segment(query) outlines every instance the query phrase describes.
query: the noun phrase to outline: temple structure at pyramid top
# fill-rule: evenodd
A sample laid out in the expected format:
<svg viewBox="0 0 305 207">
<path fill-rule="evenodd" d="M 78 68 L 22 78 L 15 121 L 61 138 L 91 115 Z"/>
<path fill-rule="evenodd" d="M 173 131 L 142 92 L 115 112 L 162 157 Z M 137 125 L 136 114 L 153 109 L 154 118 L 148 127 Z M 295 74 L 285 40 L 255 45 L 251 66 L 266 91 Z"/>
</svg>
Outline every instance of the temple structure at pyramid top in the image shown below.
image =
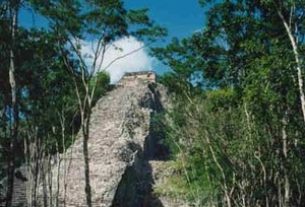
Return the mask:
<svg viewBox="0 0 305 207">
<path fill-rule="evenodd" d="M 138 81 L 150 83 L 155 83 L 156 81 L 156 73 L 152 71 L 141 71 L 137 72 L 129 72 L 125 73 L 118 83 L 117 84 L 117 85 L 124 86 L 132 86 L 136 84 L 137 84 Z"/>
</svg>

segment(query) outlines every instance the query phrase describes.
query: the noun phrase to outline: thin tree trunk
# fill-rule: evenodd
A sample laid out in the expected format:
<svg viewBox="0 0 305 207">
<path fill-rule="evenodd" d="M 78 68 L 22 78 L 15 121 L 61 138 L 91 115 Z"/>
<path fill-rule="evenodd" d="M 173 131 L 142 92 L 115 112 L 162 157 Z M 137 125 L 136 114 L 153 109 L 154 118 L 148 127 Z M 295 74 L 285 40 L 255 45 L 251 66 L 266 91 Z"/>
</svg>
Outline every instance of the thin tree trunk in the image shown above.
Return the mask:
<svg viewBox="0 0 305 207">
<path fill-rule="evenodd" d="M 38 206 L 37 205 L 37 195 L 39 180 L 39 172 L 41 168 L 41 157 L 40 153 L 41 153 L 40 145 L 39 141 L 38 132 L 36 132 L 35 137 L 35 145 L 34 158 L 33 162 L 36 164 L 34 164 L 33 173 L 33 193 L 32 199 L 33 197 L 33 201 L 32 203 L 34 207 Z"/>
<path fill-rule="evenodd" d="M 291 45 L 292 46 L 296 64 L 297 75 L 298 83 L 300 97 L 301 107 L 303 116 L 304 124 L 305 122 L 305 97 L 303 89 L 303 85 L 304 85 L 301 68 L 301 63 L 299 55 L 297 43 L 295 38 L 294 37 L 290 27 L 284 17 L 282 13 L 278 8 L 277 11 L 277 12 L 285 28 L 290 41 Z"/>
<path fill-rule="evenodd" d="M 92 207 L 92 197 L 91 193 L 90 176 L 90 170 L 89 155 L 88 146 L 90 121 L 90 114 L 91 112 L 89 110 L 88 116 L 85 121 L 83 127 L 83 148 L 84 162 L 85 168 L 84 166 L 85 180 L 85 189 L 87 205 L 88 207 Z M 88 109 L 91 110 L 91 108 Z"/>
<path fill-rule="evenodd" d="M 214 150 L 211 144 L 210 137 L 209 139 L 209 135 L 206 131 L 206 143 L 208 146 L 212 156 L 213 160 L 215 163 L 218 169 L 219 169 L 222 176 L 223 181 L 224 199 L 226 201 L 227 207 L 231 207 L 232 206 L 229 191 L 229 189 L 227 185 L 227 181 L 225 173 L 223 168 L 219 162 L 217 158 Z"/>
<path fill-rule="evenodd" d="M 49 153 L 47 157 L 47 165 L 48 171 L 47 169 L 48 185 L 48 192 L 49 202 L 49 206 L 52 207 L 53 205 L 53 180 L 52 163 L 52 155 L 48 152 Z"/>
<path fill-rule="evenodd" d="M 48 189 L 47 176 L 46 178 L 47 171 L 43 168 L 46 166 L 44 162 L 43 165 L 42 163 L 43 167 L 41 171 L 41 176 L 43 187 L 43 205 L 44 207 L 48 207 Z M 40 204 L 41 206 L 40 202 L 41 201 L 37 202 L 39 206 Z M 39 198 L 40 200 L 40 197 Z"/>
<path fill-rule="evenodd" d="M 283 206 L 288 207 L 289 207 L 290 188 L 289 178 L 288 175 L 287 170 L 285 166 L 286 160 L 287 162 L 288 155 L 287 136 L 286 128 L 288 123 L 287 122 L 287 113 L 286 111 L 282 120 L 282 125 L 283 123 L 282 130 L 282 148 L 284 159 L 283 163 L 284 175 L 284 197 Z"/>
<path fill-rule="evenodd" d="M 6 197 L 7 201 L 6 203 L 6 207 L 11 207 L 12 205 L 14 182 L 15 160 L 15 149 L 17 141 L 18 131 L 18 118 L 17 93 L 15 75 L 15 51 L 14 53 L 15 45 L 15 39 L 17 28 L 17 19 L 18 15 L 19 3 L 18 1 L 14 1 L 16 2 L 11 2 L 10 8 L 11 28 L 11 41 L 10 56 L 9 77 L 9 81 L 11 89 L 12 112 L 13 113 L 12 120 L 9 120 L 12 122 L 11 131 L 11 138 L 9 146 L 8 167 L 8 185 Z"/>
<path fill-rule="evenodd" d="M 59 144 L 56 144 L 57 148 L 57 179 L 56 177 L 57 183 L 56 192 L 55 203 L 55 207 L 59 207 L 59 203 L 60 191 L 60 178 L 61 174 L 60 176 L 61 163 L 61 159 L 59 151 L 60 151 L 58 145 Z"/>
<path fill-rule="evenodd" d="M 63 195 L 63 206 L 65 207 L 66 205 L 65 201 L 66 191 L 66 185 L 67 167 L 67 160 L 66 153 L 67 155 L 66 147 L 65 124 L 65 116 L 63 108 L 60 114 L 59 114 L 61 126 L 62 139 L 62 143 L 63 151 L 62 157 L 60 157 L 60 160 L 64 159 L 63 160 L 63 179 Z M 58 175 L 60 174 L 59 172 Z"/>
</svg>

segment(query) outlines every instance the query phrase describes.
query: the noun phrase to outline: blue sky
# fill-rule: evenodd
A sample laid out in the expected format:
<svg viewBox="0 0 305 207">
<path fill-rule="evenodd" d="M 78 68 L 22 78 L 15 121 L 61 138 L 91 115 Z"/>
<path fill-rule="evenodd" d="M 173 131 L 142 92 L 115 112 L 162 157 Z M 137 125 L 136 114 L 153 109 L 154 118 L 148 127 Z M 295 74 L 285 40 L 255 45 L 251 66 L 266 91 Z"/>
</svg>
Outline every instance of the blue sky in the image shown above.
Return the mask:
<svg viewBox="0 0 305 207">
<path fill-rule="evenodd" d="M 148 8 L 150 17 L 157 23 L 167 28 L 169 32 L 167 39 L 171 39 L 173 37 L 177 37 L 181 38 L 189 35 L 196 30 L 201 29 L 205 20 L 204 17 L 204 10 L 200 6 L 197 0 L 124 0 L 126 8 L 131 9 Z M 26 27 L 39 26 L 45 25 L 46 23 L 43 19 L 29 10 L 22 10 L 20 17 L 20 23 Z"/>
<path fill-rule="evenodd" d="M 165 43 L 161 42 L 157 43 L 157 46 L 162 46 L 169 42 L 174 37 L 182 38 L 189 36 L 196 31 L 202 29 L 205 22 L 204 9 L 200 7 L 198 0 L 123 0 L 127 9 L 135 9 L 148 8 L 150 18 L 160 25 L 168 29 L 168 35 L 165 39 Z M 128 69 L 120 68 L 121 72 L 131 72 L 131 70 L 144 70 L 147 68 L 152 69 L 160 73 L 162 73 L 168 69 L 154 58 L 152 57 L 148 57 L 147 51 L 142 51 L 143 54 L 139 54 L 137 55 L 143 57 L 143 62 L 139 59 L 137 60 L 138 64 L 127 64 L 134 61 L 136 57 L 131 57 L 114 66 L 112 70 L 118 70 L 118 67 L 126 66 Z M 20 16 L 20 22 L 24 27 L 46 26 L 47 22 L 38 15 L 31 11 L 22 9 Z M 127 48 L 132 49 L 132 45 L 141 45 L 141 43 L 137 42 L 133 39 L 126 40 L 119 43 L 122 47 L 127 46 Z M 112 59 L 114 56 L 116 54 L 112 54 Z M 127 66 L 130 65 L 129 68 Z"/>
<path fill-rule="evenodd" d="M 174 37 L 179 37 L 179 38 L 187 36 L 191 34 L 195 31 L 202 28 L 204 21 L 204 13 L 203 9 L 199 6 L 198 0 L 125 0 L 125 4 L 127 8 L 149 8 L 150 12 L 150 17 L 156 22 L 161 25 L 167 28 L 169 33 L 169 38 Z"/>
<path fill-rule="evenodd" d="M 133 9 L 140 8 L 148 8 L 150 18 L 160 25 L 168 29 L 168 35 L 165 39 L 165 43 L 156 45 L 161 46 L 169 42 L 174 37 L 182 38 L 189 36 L 194 32 L 199 30 L 203 28 L 205 21 L 204 9 L 199 5 L 198 0 L 124 0 L 125 4 L 127 8 Z M 159 62 L 158 61 L 154 61 L 153 69 L 161 74 L 164 72 L 168 71 L 168 68 Z"/>
</svg>

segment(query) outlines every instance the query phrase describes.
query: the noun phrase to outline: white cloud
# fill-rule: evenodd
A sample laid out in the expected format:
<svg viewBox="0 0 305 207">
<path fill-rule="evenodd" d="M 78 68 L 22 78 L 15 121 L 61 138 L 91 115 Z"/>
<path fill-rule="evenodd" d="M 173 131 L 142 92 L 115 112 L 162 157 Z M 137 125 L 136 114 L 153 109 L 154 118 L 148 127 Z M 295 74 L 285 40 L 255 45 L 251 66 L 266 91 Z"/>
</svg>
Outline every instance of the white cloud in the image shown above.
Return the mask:
<svg viewBox="0 0 305 207">
<path fill-rule="evenodd" d="M 111 83 L 115 83 L 123 76 L 125 72 L 133 72 L 147 70 L 152 70 L 152 66 L 155 58 L 150 57 L 143 47 L 144 47 L 144 43 L 140 41 L 133 37 L 126 37 L 116 41 L 107 47 L 102 66 L 99 70 L 104 70 L 106 66 L 106 70 L 110 75 L 111 79 Z M 86 62 L 91 65 L 92 62 L 93 52 L 92 48 L 96 47 L 96 42 L 83 42 L 82 47 L 82 52 L 85 57 L 86 55 Z M 97 62 L 100 62 L 101 58 L 100 56 Z M 119 57 L 126 56 L 122 58 L 116 59 Z M 114 62 L 112 61 L 117 60 Z"/>
</svg>

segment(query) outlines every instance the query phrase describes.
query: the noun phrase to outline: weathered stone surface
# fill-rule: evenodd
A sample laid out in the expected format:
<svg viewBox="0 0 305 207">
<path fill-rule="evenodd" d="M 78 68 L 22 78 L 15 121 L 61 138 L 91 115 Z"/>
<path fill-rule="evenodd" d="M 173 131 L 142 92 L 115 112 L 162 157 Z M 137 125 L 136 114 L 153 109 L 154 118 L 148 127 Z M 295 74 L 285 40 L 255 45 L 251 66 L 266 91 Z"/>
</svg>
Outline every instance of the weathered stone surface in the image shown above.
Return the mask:
<svg viewBox="0 0 305 207">
<path fill-rule="evenodd" d="M 136 195 L 141 187 L 135 186 L 134 189 L 125 189 L 126 195 L 116 195 L 117 193 L 123 194 L 122 190 L 118 190 L 119 185 L 124 186 L 126 181 L 129 188 L 128 181 L 130 175 L 136 176 L 140 176 L 142 168 L 143 157 L 147 154 L 154 154 L 146 150 L 153 150 L 147 147 L 153 138 L 150 134 L 151 115 L 163 109 L 162 102 L 166 101 L 165 95 L 165 91 L 162 86 L 155 84 L 148 84 L 140 80 L 136 80 L 136 84 L 122 87 L 118 87 L 100 100 L 93 109 L 90 130 L 90 136 L 88 145 L 89 149 L 90 179 L 93 206 L 105 207 L 116 206 L 137 206 L 141 197 Z M 81 133 L 75 142 L 67 152 L 61 166 L 59 172 L 55 166 L 52 172 L 53 176 L 53 192 L 57 192 L 56 178 L 59 177 L 59 190 L 58 196 L 60 201 L 60 206 L 64 206 L 64 199 L 67 207 L 86 206 L 85 183 L 84 169 L 83 142 Z M 127 194 L 133 200 L 123 205 L 122 203 Z M 43 188 L 41 186 L 40 195 L 42 197 Z M 135 185 L 139 185 L 139 179 L 137 179 Z M 57 197 L 56 193 L 52 196 Z M 116 196 L 116 201 L 113 200 Z"/>
</svg>

